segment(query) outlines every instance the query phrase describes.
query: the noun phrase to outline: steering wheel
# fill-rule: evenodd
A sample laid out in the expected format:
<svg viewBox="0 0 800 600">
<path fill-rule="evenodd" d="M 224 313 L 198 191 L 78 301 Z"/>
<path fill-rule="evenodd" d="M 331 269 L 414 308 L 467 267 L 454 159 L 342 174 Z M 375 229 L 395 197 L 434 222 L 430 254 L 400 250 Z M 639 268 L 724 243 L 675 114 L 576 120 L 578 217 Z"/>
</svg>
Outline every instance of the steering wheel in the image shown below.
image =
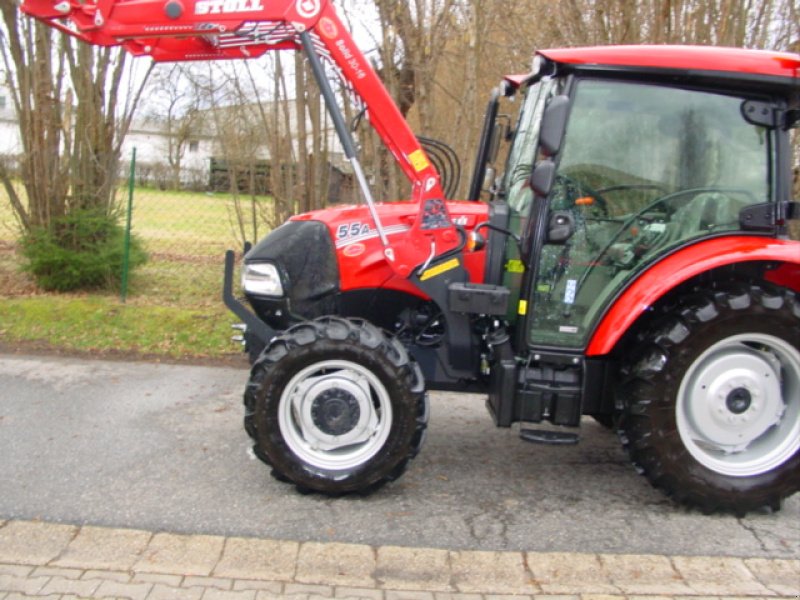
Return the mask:
<svg viewBox="0 0 800 600">
<path fill-rule="evenodd" d="M 663 194 L 667 194 L 667 188 L 661 184 L 621 184 L 604 187 L 597 190 L 598 192 L 603 193 L 613 192 L 623 190 L 644 190 L 651 189 L 659 191 Z"/>
<path fill-rule="evenodd" d="M 699 194 L 706 193 L 718 193 L 727 194 L 732 193 L 743 194 L 755 202 L 755 198 L 751 192 L 746 190 L 732 188 L 712 187 L 705 187 L 701 188 L 694 188 L 679 190 L 659 197 L 647 204 L 624 220 L 618 230 L 604 246 L 598 254 L 594 257 L 593 262 L 598 261 L 617 241 L 624 232 L 628 231 L 631 226 L 644 215 L 660 205 L 684 197 L 690 200 Z M 678 209 L 673 208 L 667 211 L 670 216 Z"/>
</svg>

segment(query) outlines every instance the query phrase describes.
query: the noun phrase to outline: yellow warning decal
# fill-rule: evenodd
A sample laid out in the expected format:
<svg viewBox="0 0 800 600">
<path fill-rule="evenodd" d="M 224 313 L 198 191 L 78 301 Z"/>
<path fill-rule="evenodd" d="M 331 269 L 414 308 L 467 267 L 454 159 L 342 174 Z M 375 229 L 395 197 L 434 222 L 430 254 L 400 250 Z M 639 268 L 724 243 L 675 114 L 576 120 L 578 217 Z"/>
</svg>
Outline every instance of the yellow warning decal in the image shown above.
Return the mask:
<svg viewBox="0 0 800 600">
<path fill-rule="evenodd" d="M 410 162 L 416 172 L 420 172 L 431 166 L 423 150 L 418 149 L 407 156 Z"/>
<path fill-rule="evenodd" d="M 527 314 L 528 301 L 524 300 L 520 300 L 519 303 L 518 310 L 518 314 L 523 316 Z"/>
<path fill-rule="evenodd" d="M 510 273 L 524 273 L 524 266 L 521 260 L 512 259 L 507 262 L 506 267 L 506 271 Z"/>
<path fill-rule="evenodd" d="M 460 262 L 456 257 L 450 260 L 430 268 L 425 271 L 420 277 L 420 281 L 424 281 L 432 278 L 454 269 L 460 266 Z"/>
</svg>

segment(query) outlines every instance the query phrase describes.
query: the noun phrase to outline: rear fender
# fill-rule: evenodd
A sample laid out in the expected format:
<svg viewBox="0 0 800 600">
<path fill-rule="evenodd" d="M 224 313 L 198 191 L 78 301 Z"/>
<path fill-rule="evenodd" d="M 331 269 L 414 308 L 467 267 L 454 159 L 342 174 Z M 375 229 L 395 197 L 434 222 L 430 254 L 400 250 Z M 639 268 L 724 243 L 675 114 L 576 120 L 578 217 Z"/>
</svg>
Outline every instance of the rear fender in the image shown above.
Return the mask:
<svg viewBox="0 0 800 600">
<path fill-rule="evenodd" d="M 622 292 L 603 317 L 591 338 L 586 351 L 586 356 L 601 356 L 610 353 L 617 343 L 637 320 L 641 316 L 661 298 L 679 285 L 694 277 L 717 268 L 745 262 L 766 261 L 781 263 L 780 267 L 769 273 L 768 280 L 800 293 L 800 242 L 759 237 L 738 236 L 719 238 L 703 241 L 684 248 L 668 256 L 645 271 Z"/>
</svg>

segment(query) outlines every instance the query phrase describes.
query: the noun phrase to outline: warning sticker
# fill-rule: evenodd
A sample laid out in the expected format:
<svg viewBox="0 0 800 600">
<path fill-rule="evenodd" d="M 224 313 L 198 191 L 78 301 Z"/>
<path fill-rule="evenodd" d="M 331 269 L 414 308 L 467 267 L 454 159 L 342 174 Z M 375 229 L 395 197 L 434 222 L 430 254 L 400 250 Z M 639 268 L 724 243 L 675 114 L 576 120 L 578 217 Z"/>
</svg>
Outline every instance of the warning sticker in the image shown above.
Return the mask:
<svg viewBox="0 0 800 600">
<path fill-rule="evenodd" d="M 524 265 L 521 260 L 511 259 L 506 264 L 506 271 L 510 273 L 524 273 L 525 269 L 524 270 Z"/>
<path fill-rule="evenodd" d="M 420 277 L 420 281 L 424 281 L 456 268 L 461 264 L 458 259 L 455 258 L 430 268 L 425 271 Z"/>
<path fill-rule="evenodd" d="M 420 172 L 431 166 L 424 152 L 420 149 L 418 149 L 407 156 L 410 162 L 415 171 Z"/>
<path fill-rule="evenodd" d="M 577 280 L 573 279 L 569 279 L 567 282 L 565 291 L 564 302 L 566 304 L 574 304 L 576 296 L 577 290 Z"/>
</svg>

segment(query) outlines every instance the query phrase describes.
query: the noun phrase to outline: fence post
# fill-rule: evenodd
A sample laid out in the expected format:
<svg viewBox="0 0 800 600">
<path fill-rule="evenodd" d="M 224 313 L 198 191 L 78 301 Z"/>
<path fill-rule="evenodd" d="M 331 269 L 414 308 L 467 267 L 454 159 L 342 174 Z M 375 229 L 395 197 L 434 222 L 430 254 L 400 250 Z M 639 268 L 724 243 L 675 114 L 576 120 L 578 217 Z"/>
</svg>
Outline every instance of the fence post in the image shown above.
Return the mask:
<svg viewBox="0 0 800 600">
<path fill-rule="evenodd" d="M 135 178 L 136 152 L 135 146 L 132 151 L 132 155 L 129 179 L 128 194 L 127 216 L 124 241 L 123 268 L 121 286 L 121 302 L 125 303 L 127 294 L 129 269 L 130 247 L 132 216 L 133 201 Z"/>
</svg>

